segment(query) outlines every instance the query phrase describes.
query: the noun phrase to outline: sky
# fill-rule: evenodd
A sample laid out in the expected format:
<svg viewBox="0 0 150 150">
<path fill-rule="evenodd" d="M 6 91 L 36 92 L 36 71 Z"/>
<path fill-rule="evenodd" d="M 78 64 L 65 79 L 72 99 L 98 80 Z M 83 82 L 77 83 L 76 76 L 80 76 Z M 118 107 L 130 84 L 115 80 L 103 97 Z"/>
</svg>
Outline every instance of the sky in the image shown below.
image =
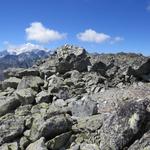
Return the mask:
<svg viewBox="0 0 150 150">
<path fill-rule="evenodd" d="M 127 52 L 132 52 L 141 53 L 145 55 L 150 55 L 150 0 L 0 0 L 0 50 L 6 49 L 14 49 L 21 48 L 27 45 L 34 47 L 45 47 L 51 49 L 58 47 L 65 44 L 71 44 L 79 46 L 86 48 L 90 52 L 106 53 Z"/>
</svg>

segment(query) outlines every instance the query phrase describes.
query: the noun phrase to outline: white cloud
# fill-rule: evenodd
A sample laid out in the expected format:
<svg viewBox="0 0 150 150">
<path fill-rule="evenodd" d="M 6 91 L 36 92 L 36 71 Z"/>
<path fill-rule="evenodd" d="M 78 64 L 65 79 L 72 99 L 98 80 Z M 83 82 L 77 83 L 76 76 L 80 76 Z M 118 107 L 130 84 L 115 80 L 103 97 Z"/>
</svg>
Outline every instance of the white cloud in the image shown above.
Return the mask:
<svg viewBox="0 0 150 150">
<path fill-rule="evenodd" d="M 59 33 L 58 31 L 44 27 L 44 25 L 40 22 L 34 22 L 30 24 L 30 27 L 26 28 L 25 31 L 27 36 L 27 40 L 29 41 L 31 40 L 36 41 L 42 43 L 47 43 L 58 40 L 64 39 L 66 36 L 66 34 L 64 33 Z"/>
<path fill-rule="evenodd" d="M 110 43 L 112 44 L 123 41 L 124 39 L 124 38 L 117 36 L 113 38 L 112 37 Z"/>
<path fill-rule="evenodd" d="M 82 41 L 86 42 L 90 42 L 101 43 L 106 41 L 110 39 L 110 36 L 106 34 L 102 33 L 98 33 L 95 31 L 91 29 L 88 29 L 83 32 L 77 34 L 77 38 Z"/>
<path fill-rule="evenodd" d="M 15 45 L 8 43 L 10 42 L 7 42 L 3 43 L 7 46 L 5 46 L 7 50 L 10 54 L 14 54 L 15 52 L 16 55 L 26 52 L 30 52 L 34 50 L 40 49 L 41 50 L 45 50 L 46 51 L 45 47 L 44 49 L 43 46 L 30 43 L 27 43 L 19 45 Z"/>
<path fill-rule="evenodd" d="M 123 38 L 118 36 L 114 37 L 111 37 L 110 35 L 103 33 L 99 33 L 94 30 L 90 29 L 88 29 L 83 32 L 77 34 L 77 38 L 81 41 L 86 42 L 98 43 L 102 43 L 107 41 L 111 43 L 111 44 L 122 41 L 123 40 L 124 40 Z"/>
</svg>

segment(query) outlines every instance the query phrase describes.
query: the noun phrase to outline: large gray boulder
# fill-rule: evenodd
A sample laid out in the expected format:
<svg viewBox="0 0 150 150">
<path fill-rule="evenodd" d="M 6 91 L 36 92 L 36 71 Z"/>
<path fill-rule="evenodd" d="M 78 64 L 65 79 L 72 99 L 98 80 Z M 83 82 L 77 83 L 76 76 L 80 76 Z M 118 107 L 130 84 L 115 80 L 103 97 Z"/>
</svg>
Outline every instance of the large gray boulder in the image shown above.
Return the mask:
<svg viewBox="0 0 150 150">
<path fill-rule="evenodd" d="M 25 76 L 39 76 L 40 74 L 39 70 L 35 68 L 30 68 L 22 70 L 21 69 L 18 73 L 18 76 L 21 78 Z"/>
<path fill-rule="evenodd" d="M 8 97 L 2 96 L 4 97 L 0 97 L 0 117 L 8 113 L 13 111 L 20 105 L 20 101 L 13 96 Z"/>
<path fill-rule="evenodd" d="M 24 119 L 19 118 L 13 114 L 8 114 L 0 118 L 0 145 L 2 145 L 2 144 L 7 142 L 7 143 L 12 141 L 16 139 L 23 134 L 24 130 Z"/>
<path fill-rule="evenodd" d="M 74 54 L 76 57 L 81 56 L 86 54 L 86 52 L 84 48 L 77 47 L 70 45 L 65 45 L 57 49 L 57 54 L 58 58 L 62 58 L 65 59 L 72 54 Z"/>
<path fill-rule="evenodd" d="M 37 91 L 41 90 L 40 89 L 40 86 L 44 85 L 44 82 L 40 77 L 36 76 L 27 76 L 23 77 L 21 81 L 18 85 L 17 88 L 18 90 L 27 88 L 31 88 Z"/>
<path fill-rule="evenodd" d="M 19 72 L 24 70 L 24 68 L 10 68 L 6 70 L 4 70 L 3 74 L 4 72 L 4 77 L 7 78 L 11 77 L 15 77 L 19 78 Z"/>
<path fill-rule="evenodd" d="M 101 129 L 101 135 L 100 133 L 101 140 L 100 145 L 100 149 L 104 150 L 107 149 L 112 149 L 118 150 L 123 149 L 129 147 L 131 143 L 132 143 L 137 139 L 144 133 L 146 128 L 146 124 L 148 123 L 148 117 L 149 117 L 147 109 L 148 106 L 150 101 L 147 99 L 143 99 L 145 100 L 133 101 L 127 102 L 126 104 L 122 106 L 115 112 L 111 114 L 110 115 L 103 123 L 103 125 Z"/>
<path fill-rule="evenodd" d="M 90 98 L 90 96 L 84 96 L 83 98 L 77 101 L 75 101 L 70 104 L 72 115 L 78 117 L 85 117 L 90 116 L 96 114 L 97 114 L 97 103 Z"/>
<path fill-rule="evenodd" d="M 138 79 L 136 80 L 141 80 L 149 82 L 150 80 L 150 60 L 149 58 L 146 62 L 141 65 L 136 69 L 134 69 L 131 65 L 129 68 L 127 73 L 130 77 L 132 75 L 136 77 Z"/>
<path fill-rule="evenodd" d="M 91 132 L 95 132 L 99 130 L 102 126 L 104 117 L 103 116 L 102 114 L 97 114 L 99 115 L 87 116 L 89 117 L 79 118 L 77 119 L 77 123 L 72 126 L 72 128 L 73 132 L 78 133 L 87 131 Z"/>
<path fill-rule="evenodd" d="M 16 89 L 21 80 L 21 79 L 15 77 L 11 77 L 3 81 L 2 85 L 3 89 L 7 89 L 8 87 Z"/>
<path fill-rule="evenodd" d="M 35 100 L 35 99 L 37 92 L 36 93 L 33 89 L 29 88 L 25 88 L 27 89 L 23 89 L 17 90 L 15 92 L 15 96 L 18 101 L 21 101 L 19 102 L 23 105 L 28 104 L 32 104 Z"/>
<path fill-rule="evenodd" d="M 59 135 L 52 139 L 47 142 L 47 147 L 52 150 L 57 150 L 63 148 L 65 148 L 66 144 L 67 144 L 69 139 L 71 135 L 71 132 L 68 132 L 64 133 L 60 135 Z"/>
<path fill-rule="evenodd" d="M 68 131 L 71 130 L 72 123 L 71 122 L 65 115 L 59 115 L 52 117 L 48 119 L 44 120 L 44 118 L 37 118 L 37 119 L 35 118 L 32 125 L 30 135 L 30 140 L 34 141 L 40 138 L 41 137 L 46 137 L 44 138 L 48 139 L 52 138 L 60 134 Z"/>
<path fill-rule="evenodd" d="M 65 46 L 60 48 L 60 49 L 57 50 L 57 56 L 59 59 L 59 60 L 58 64 L 56 68 L 57 68 L 57 72 L 61 73 L 62 74 L 66 73 L 67 71 L 74 70 L 79 70 L 77 71 L 82 72 L 87 71 L 87 66 L 91 64 L 90 63 L 88 56 L 87 58 L 87 51 L 86 53 L 85 49 L 77 47 L 66 45 Z"/>
<path fill-rule="evenodd" d="M 49 77 L 48 80 L 48 92 L 49 94 L 57 96 L 58 98 L 62 98 L 67 99 L 68 97 L 68 90 L 67 86 L 63 86 L 64 82 L 64 79 L 61 77 L 55 76 L 57 75 L 53 75 Z"/>
<path fill-rule="evenodd" d="M 101 75 L 105 75 L 106 73 L 107 68 L 106 64 L 102 63 L 104 62 L 99 61 L 99 62 L 94 63 L 91 68 L 91 71 L 95 72 L 99 72 Z"/>
<path fill-rule="evenodd" d="M 53 55 L 49 56 L 49 58 L 46 58 L 48 59 L 42 61 L 42 63 L 38 66 L 40 67 L 38 67 L 41 73 L 41 76 L 44 76 L 42 77 L 47 76 L 48 77 L 53 74 L 56 73 L 56 67 L 58 63 L 59 62 L 57 57 L 55 56 L 51 56 Z"/>
</svg>

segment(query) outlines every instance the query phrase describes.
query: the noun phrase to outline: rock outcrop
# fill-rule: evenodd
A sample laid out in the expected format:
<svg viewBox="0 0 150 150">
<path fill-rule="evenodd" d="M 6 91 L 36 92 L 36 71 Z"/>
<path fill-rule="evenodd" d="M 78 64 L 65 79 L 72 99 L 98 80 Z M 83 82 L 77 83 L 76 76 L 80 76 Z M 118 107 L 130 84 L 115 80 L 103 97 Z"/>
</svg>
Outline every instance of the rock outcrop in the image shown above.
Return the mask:
<svg viewBox="0 0 150 150">
<path fill-rule="evenodd" d="M 150 68 L 149 58 L 141 55 L 120 53 L 116 54 L 102 54 L 96 55 L 87 53 L 86 49 L 68 45 L 58 48 L 55 53 L 48 58 L 40 61 L 35 65 L 28 69 L 15 69 L 15 68 L 7 70 L 4 73 L 6 79 L 0 83 L 0 150 L 72 150 L 146 150 L 150 149 Z"/>
</svg>

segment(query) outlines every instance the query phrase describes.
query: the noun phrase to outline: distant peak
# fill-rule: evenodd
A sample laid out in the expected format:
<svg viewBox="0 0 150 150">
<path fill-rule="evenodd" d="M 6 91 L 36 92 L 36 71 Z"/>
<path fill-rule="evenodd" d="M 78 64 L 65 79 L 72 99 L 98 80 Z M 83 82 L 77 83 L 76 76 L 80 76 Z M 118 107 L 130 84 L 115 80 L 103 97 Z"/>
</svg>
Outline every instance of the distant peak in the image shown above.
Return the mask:
<svg viewBox="0 0 150 150">
<path fill-rule="evenodd" d="M 10 45 L 7 49 L 8 53 L 18 55 L 22 53 L 31 52 L 37 50 L 42 50 L 46 51 L 48 50 L 43 47 L 43 46 L 30 43 L 24 43 L 26 44 L 16 45 Z"/>
</svg>

